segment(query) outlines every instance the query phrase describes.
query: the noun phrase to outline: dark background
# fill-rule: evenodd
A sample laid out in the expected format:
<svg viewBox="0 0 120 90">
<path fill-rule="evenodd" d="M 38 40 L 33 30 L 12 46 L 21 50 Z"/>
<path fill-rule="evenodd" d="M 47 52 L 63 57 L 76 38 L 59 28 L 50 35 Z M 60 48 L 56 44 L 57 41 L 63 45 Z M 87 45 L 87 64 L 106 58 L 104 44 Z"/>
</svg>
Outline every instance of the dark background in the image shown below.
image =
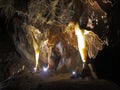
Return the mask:
<svg viewBox="0 0 120 90">
<path fill-rule="evenodd" d="M 97 57 L 94 61 L 95 69 L 97 74 L 100 79 L 104 79 L 115 82 L 116 84 L 120 85 L 120 76 L 119 72 L 120 66 L 120 16 L 119 12 L 120 8 L 119 9 L 120 4 L 119 0 L 118 1 L 118 2 L 114 4 L 114 6 L 112 8 L 108 9 L 108 15 L 110 18 L 110 28 L 108 34 L 109 46 L 103 47 L 105 48 L 101 51 L 99 53 Z M 4 17 L 0 17 L 0 58 L 4 58 L 6 54 L 7 57 L 7 53 L 13 51 L 15 51 L 15 49 L 12 39 L 5 23 L 5 19 Z M 10 25 L 13 26 L 10 23 L 9 25 L 10 28 Z M 12 27 L 11 28 L 8 29 L 11 30 L 12 30 Z"/>
<path fill-rule="evenodd" d="M 119 73 L 120 69 L 119 71 L 120 67 L 120 21 L 119 23 L 120 19 L 120 15 L 119 11 L 120 7 L 120 2 L 116 0 L 117 2 L 113 7 L 113 8 L 106 10 L 109 12 L 107 12 L 109 17 L 111 17 L 110 22 L 109 20 L 110 26 L 110 28 L 108 34 L 109 46 L 105 47 L 101 52 L 100 51 L 96 59 L 95 61 L 94 59 L 94 63 L 95 65 L 96 71 L 99 77 L 102 78 L 112 81 L 113 81 L 118 84 L 120 85 L 120 75 Z"/>
</svg>

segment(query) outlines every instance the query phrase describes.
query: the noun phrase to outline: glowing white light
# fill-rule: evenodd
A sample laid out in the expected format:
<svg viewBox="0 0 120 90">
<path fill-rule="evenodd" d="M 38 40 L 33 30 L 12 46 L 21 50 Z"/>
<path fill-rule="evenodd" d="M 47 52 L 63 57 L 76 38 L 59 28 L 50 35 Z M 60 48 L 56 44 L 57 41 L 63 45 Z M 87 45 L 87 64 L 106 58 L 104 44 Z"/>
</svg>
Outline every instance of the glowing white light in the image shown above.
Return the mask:
<svg viewBox="0 0 120 90">
<path fill-rule="evenodd" d="M 43 71 L 46 72 L 47 72 L 48 68 L 47 67 L 43 67 Z"/>
<path fill-rule="evenodd" d="M 74 71 L 71 73 L 74 75 L 77 73 Z"/>
<path fill-rule="evenodd" d="M 34 66 L 34 72 L 38 71 L 37 70 L 36 66 L 35 68 Z"/>
</svg>

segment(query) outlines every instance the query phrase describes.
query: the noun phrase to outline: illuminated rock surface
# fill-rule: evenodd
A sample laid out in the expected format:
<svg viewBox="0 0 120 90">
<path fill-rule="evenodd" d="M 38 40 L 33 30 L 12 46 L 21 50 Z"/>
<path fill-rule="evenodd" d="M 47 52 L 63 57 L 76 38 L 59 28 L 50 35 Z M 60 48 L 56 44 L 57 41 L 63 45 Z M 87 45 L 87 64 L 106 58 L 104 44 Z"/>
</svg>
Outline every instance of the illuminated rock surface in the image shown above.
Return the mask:
<svg viewBox="0 0 120 90">
<path fill-rule="evenodd" d="M 100 0 L 96 0 L 103 9 L 108 13 L 110 27 L 109 33 L 108 31 L 109 46 L 104 49 L 98 55 L 95 59 L 95 66 L 98 77 L 105 79 L 105 80 L 89 80 L 91 81 L 83 80 L 67 80 L 57 81 L 55 80 L 61 79 L 66 79 L 70 78 L 70 73 L 69 74 L 62 74 L 62 73 L 56 76 L 49 78 L 49 75 L 46 75 L 39 77 L 39 74 L 36 75 L 27 73 L 28 71 L 32 71 L 35 65 L 34 52 L 34 50 L 31 43 L 31 47 L 29 44 L 26 40 L 26 32 L 24 32 L 24 28 L 21 26 L 25 24 L 31 25 L 39 29 L 42 33 L 47 30 L 50 29 L 53 35 L 53 37 L 51 37 L 51 32 L 49 38 L 54 38 L 54 35 L 59 36 L 61 36 L 61 34 L 55 34 L 61 32 L 61 27 L 54 25 L 61 25 L 62 22 L 62 29 L 65 28 L 66 23 L 69 23 L 72 17 L 71 16 L 74 12 L 68 7 L 69 8 L 66 7 L 72 0 L 66 0 L 64 6 L 60 11 L 60 13 L 56 10 L 52 9 L 55 13 L 51 13 L 49 17 L 48 16 L 46 20 L 46 13 L 49 8 L 42 9 L 43 13 L 39 12 L 39 10 L 43 7 L 39 5 L 40 3 L 39 1 L 51 1 L 53 0 L 38 0 L 38 1 L 38 2 L 34 0 L 0 0 L 0 89 L 13 90 L 38 90 L 42 88 L 43 89 L 65 89 L 71 89 L 73 90 L 73 88 L 87 90 L 91 89 L 95 90 L 97 89 L 98 90 L 102 88 L 102 90 L 111 90 L 119 90 L 119 88 L 112 82 L 115 82 L 120 85 L 120 80 L 119 82 L 120 74 L 119 76 L 120 61 L 119 59 L 120 57 L 118 52 L 120 51 L 120 25 L 119 20 L 120 22 L 119 7 L 119 0 L 109 0 L 113 2 L 113 7 L 110 6 L 110 3 L 106 4 L 106 1 L 110 1 L 108 0 L 102 0 L 102 3 Z M 107 33 L 106 26 L 104 30 L 103 19 L 104 17 L 99 17 L 100 21 L 99 22 L 100 26 L 96 27 L 93 31 L 94 32 L 103 39 L 104 35 L 106 37 Z M 71 48 L 67 50 L 67 55 L 69 51 L 69 55 L 68 56 L 74 55 L 75 59 L 79 57 L 78 52 L 75 48 Z M 82 13 L 80 21 L 81 25 L 83 24 L 83 28 L 84 28 L 84 24 L 86 24 L 86 17 L 84 17 L 84 12 L 80 12 Z M 78 4 L 77 2 L 76 2 L 75 11 L 79 12 L 79 8 L 81 9 Z M 76 13 L 74 18 L 77 18 L 74 20 L 79 21 L 79 13 Z M 15 77 L 14 77 L 7 81 L 3 82 L 1 82 L 5 80 L 9 77 L 15 74 Z M 24 73 L 21 74 L 20 70 L 22 70 L 25 65 L 25 68 Z M 93 9 L 97 10 L 95 9 L 99 8 L 101 12 L 102 11 L 99 7 L 98 4 L 94 4 L 98 7 Z M 94 18 L 92 19 L 95 19 L 95 21 L 97 25 L 98 20 Z M 46 77 L 47 81 L 48 82 L 43 82 L 43 81 Z M 105 13 L 99 13 L 99 9 L 97 14 L 96 12 L 96 15 Z M 60 17 L 62 18 L 56 17 L 55 12 L 58 16 L 62 16 Z M 62 0 L 56 0 L 56 4 L 57 2 L 58 1 L 64 1 Z M 15 35 L 14 40 L 12 40 L 13 38 L 13 34 Z M 54 40 L 51 39 L 50 43 L 52 43 Z M 71 64 L 76 63 L 73 61 L 70 65 L 71 67 Z M 88 25 L 91 29 L 93 27 L 89 25 Z M 72 42 L 71 45 L 74 45 L 74 42 Z M 81 64 L 80 60 L 78 60 L 80 65 Z M 78 0 L 74 0 L 72 1 L 80 1 Z M 75 54 L 71 54 L 70 52 L 72 52 Z M 62 41 L 63 39 L 65 37 L 62 37 Z M 73 40 L 71 39 L 70 43 Z M 40 16 L 42 13 L 42 17 Z M 107 78 L 108 81 L 106 81 Z M 109 82 L 110 79 L 111 82 Z M 106 18 L 105 21 L 106 23 Z M 70 36 L 65 36 L 68 37 Z M 74 67 L 76 66 L 75 64 Z M 72 68 L 70 71 L 71 72 Z M 53 82 L 54 79 L 55 81 Z"/>
</svg>

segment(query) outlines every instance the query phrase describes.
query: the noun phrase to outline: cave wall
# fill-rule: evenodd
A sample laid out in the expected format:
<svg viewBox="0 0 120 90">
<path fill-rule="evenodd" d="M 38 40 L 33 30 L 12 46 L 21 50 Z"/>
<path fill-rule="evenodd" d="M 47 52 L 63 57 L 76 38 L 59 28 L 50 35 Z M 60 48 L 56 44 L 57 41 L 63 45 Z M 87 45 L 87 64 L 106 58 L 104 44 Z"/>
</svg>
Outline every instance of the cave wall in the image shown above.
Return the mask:
<svg viewBox="0 0 120 90">
<path fill-rule="evenodd" d="M 100 52 L 96 59 L 95 64 L 98 75 L 99 76 L 102 78 L 106 78 L 110 80 L 111 80 L 111 78 L 117 82 L 118 82 L 117 79 L 118 75 L 119 75 L 114 69 L 118 71 L 119 65 L 119 54 L 115 51 L 118 51 L 119 53 L 120 47 L 119 49 L 120 41 L 119 43 L 120 33 L 120 26 L 119 24 L 120 18 L 118 7 L 119 9 L 119 4 L 120 2 L 117 0 L 112 0 L 113 3 L 115 3 L 113 7 L 112 8 L 110 7 L 106 9 L 105 7 L 106 5 L 101 4 L 102 3 L 98 0 L 97 0 L 105 11 L 109 12 L 108 13 L 110 25 L 110 30 L 109 28 L 108 36 L 110 44 L 110 46 L 102 50 L 104 51 Z M 28 9 L 27 6 L 29 3 L 29 1 L 19 0 L 13 0 L 16 2 L 13 5 L 17 11 L 13 16 L 10 17 L 11 18 L 10 22 L 6 24 L 6 22 L 5 22 L 8 18 L 8 17 L 1 17 L 0 20 L 0 53 L 1 51 L 0 60 L 0 71 L 1 77 L 3 77 L 5 78 L 9 76 L 13 71 L 18 71 L 16 70 L 10 71 L 11 68 L 8 67 L 18 67 L 16 66 L 18 65 L 14 66 L 14 65 L 11 66 L 11 63 L 20 64 L 20 66 L 24 64 L 22 63 L 21 65 L 21 58 L 17 52 L 16 53 L 15 47 L 12 40 L 11 39 L 10 40 L 11 36 L 9 38 L 9 29 L 12 28 L 12 29 L 14 28 L 10 25 L 12 24 L 16 24 L 12 21 L 14 21 L 16 17 L 21 22 L 27 21 L 28 24 L 31 24 L 30 20 L 26 17 L 26 13 Z M 5 3 L 0 3 L 0 9 L 1 7 L 1 6 L 9 4 L 9 1 L 3 2 Z M 78 20 L 80 15 L 77 13 L 78 14 L 74 17 L 76 21 Z M 34 25 L 39 28 L 39 27 L 36 22 L 36 26 L 35 23 L 31 23 Z M 77 10 L 74 12 L 79 12 L 78 9 L 74 9 Z M 10 33 L 12 33 L 15 31 L 11 30 Z M 5 16 L 5 14 L 1 14 L 1 16 Z M 76 5 L 76 8 L 80 7 L 79 6 Z M 22 24 L 18 23 L 20 26 L 20 28 Z M 74 1 L 78 4 L 77 0 Z M 114 78 L 112 76 L 112 74 L 115 77 L 117 78 Z M 21 11 L 24 13 L 20 13 L 19 11 Z M 0 12 L 2 12 L 1 9 Z M 8 28 L 6 27 L 9 26 Z M 15 61 L 17 60 L 18 62 Z M 8 72 L 10 73 L 5 73 Z M 9 16 L 9 14 L 7 15 Z M 16 20 L 15 22 L 17 22 Z M 108 63 L 109 61 L 109 65 Z M 2 79 L 4 78 L 0 78 Z M 5 75 L 6 74 L 8 75 Z"/>
</svg>

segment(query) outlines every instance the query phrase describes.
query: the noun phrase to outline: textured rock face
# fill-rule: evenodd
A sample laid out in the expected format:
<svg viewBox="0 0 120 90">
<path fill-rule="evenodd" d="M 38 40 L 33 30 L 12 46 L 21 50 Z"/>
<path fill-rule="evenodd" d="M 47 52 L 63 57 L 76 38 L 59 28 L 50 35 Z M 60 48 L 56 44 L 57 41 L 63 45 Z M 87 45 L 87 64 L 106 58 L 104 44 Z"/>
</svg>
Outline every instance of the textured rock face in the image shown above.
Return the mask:
<svg viewBox="0 0 120 90">
<path fill-rule="evenodd" d="M 2 81 L 7 78 L 15 74 L 19 71 L 24 67 L 26 68 L 27 64 L 29 66 L 28 62 L 25 61 L 16 50 L 12 40 L 10 38 L 12 37 L 8 37 L 10 36 L 6 33 L 5 34 L 5 29 L 4 31 L 1 25 L 0 28 L 1 26 L 0 31 L 0 48 L 1 46 L 0 51 L 0 81 Z"/>
<path fill-rule="evenodd" d="M 16 48 L 16 49 L 23 58 L 24 59 L 23 61 L 17 56 L 16 52 L 12 52 L 7 56 L 10 60 L 13 54 L 15 56 L 12 62 L 15 62 L 14 59 L 18 61 L 18 64 L 14 64 L 16 65 L 15 68 L 20 63 L 23 63 L 24 60 L 29 62 L 33 69 L 33 67 L 35 64 L 35 53 L 33 43 L 33 39 L 36 43 L 37 46 L 41 48 L 40 53 L 39 64 L 42 64 L 50 62 L 52 67 L 52 64 L 55 64 L 55 68 L 59 66 L 63 66 L 67 67 L 68 71 L 73 69 L 78 65 L 82 63 L 80 56 L 78 51 L 76 38 L 73 33 L 68 33 L 70 32 L 65 31 L 65 29 L 70 21 L 74 21 L 79 23 L 80 27 L 84 28 L 82 29 L 87 29 L 92 31 L 99 35 L 102 40 L 105 40 L 107 31 L 108 30 L 107 13 L 101 8 L 97 2 L 90 2 L 90 0 L 86 1 L 86 0 L 84 2 L 77 0 L 32 0 L 28 1 L 20 0 L 10 0 L 12 1 L 6 0 L 8 1 L 1 0 L 0 7 L 1 16 L 5 16 L 5 20 L 9 23 L 8 24 L 12 23 L 12 26 L 8 25 L 13 29 L 10 32 L 12 33 L 11 35 L 13 39 L 14 44 Z M 62 44 L 63 54 L 60 53 L 60 49 L 56 48 L 60 41 Z M 48 57 L 48 53 L 50 52 L 48 48 L 51 47 L 52 45 L 52 54 L 49 61 Z M 43 49 L 43 47 L 44 43 L 48 38 L 48 44 L 46 48 L 45 45 Z M 64 57 L 66 61 L 64 63 L 62 62 L 63 58 Z M 36 34 L 35 30 L 36 31 L 37 31 L 41 33 L 42 34 Z M 13 72 L 10 67 L 10 73 Z M 20 64 L 22 68 L 24 64 Z M 92 22 L 93 26 L 90 26 Z M 91 23 L 89 22 L 92 21 Z M 9 32 L 9 28 L 8 31 Z"/>
</svg>

